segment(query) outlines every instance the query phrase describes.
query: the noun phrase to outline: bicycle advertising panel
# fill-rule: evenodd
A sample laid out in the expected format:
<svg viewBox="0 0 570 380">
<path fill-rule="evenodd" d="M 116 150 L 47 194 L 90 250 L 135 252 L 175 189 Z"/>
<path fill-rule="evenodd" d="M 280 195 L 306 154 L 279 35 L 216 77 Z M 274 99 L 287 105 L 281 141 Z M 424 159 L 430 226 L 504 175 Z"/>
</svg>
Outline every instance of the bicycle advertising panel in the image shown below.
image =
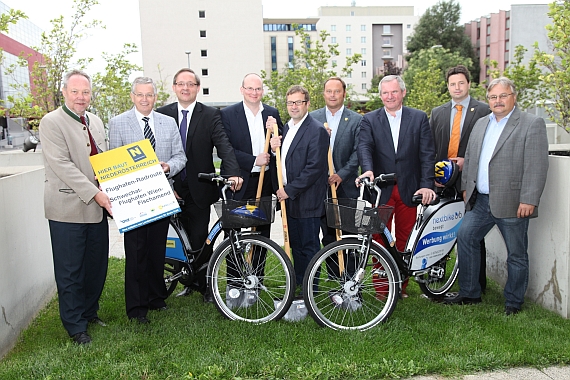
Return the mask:
<svg viewBox="0 0 570 380">
<path fill-rule="evenodd" d="M 415 235 L 419 232 L 420 236 L 409 240 L 416 242 L 411 259 L 410 270 L 420 270 L 431 266 L 440 260 L 451 251 L 456 241 L 457 236 L 457 232 L 465 214 L 465 208 L 462 200 L 448 202 L 441 206 L 434 206 L 439 208 L 425 219 L 427 223 L 422 223 L 419 231 L 415 231 Z"/>
<path fill-rule="evenodd" d="M 109 196 L 112 205 L 113 217 L 120 232 L 122 233 L 152 222 L 169 216 L 181 211 L 167 178 L 149 141 L 146 139 L 89 157 L 90 161 L 103 192 Z"/>
</svg>

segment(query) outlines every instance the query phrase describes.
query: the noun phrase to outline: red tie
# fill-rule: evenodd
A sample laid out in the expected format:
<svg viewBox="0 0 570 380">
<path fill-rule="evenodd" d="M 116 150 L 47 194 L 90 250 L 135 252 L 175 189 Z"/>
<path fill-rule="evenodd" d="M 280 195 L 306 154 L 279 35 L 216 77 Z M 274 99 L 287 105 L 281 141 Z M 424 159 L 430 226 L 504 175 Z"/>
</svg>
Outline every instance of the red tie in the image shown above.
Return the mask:
<svg viewBox="0 0 570 380">
<path fill-rule="evenodd" d="M 91 156 L 98 154 L 98 152 L 97 147 L 86 122 L 86 120 L 84 116 L 80 116 L 81 121 L 87 130 L 89 137 L 91 150 L 90 155 Z"/>
</svg>

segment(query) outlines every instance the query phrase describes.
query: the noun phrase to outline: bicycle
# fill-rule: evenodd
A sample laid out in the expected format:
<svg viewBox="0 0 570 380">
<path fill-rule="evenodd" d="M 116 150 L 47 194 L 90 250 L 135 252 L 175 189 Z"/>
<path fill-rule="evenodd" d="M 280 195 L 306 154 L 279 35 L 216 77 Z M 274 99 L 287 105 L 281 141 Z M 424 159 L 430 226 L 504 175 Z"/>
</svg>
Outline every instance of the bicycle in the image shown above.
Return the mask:
<svg viewBox="0 0 570 380">
<path fill-rule="evenodd" d="M 253 227 L 273 222 L 276 202 L 274 197 L 263 197 L 257 200 L 241 201 L 227 199 L 226 192 L 233 183 L 219 175 L 199 173 L 199 178 L 223 183 L 222 200 L 213 205 L 219 218 L 210 229 L 207 239 L 201 248 L 196 250 L 191 247 L 187 232 L 176 214 L 171 217 L 166 246 L 165 279 L 168 295 L 171 295 L 179 282 L 188 287 L 195 288 L 196 273 L 207 270 L 207 282 L 217 308 L 223 316 L 229 319 L 257 323 L 263 323 L 281 318 L 288 310 L 293 300 L 295 288 L 295 278 L 292 263 L 281 247 L 273 241 L 254 232 L 240 229 Z M 227 234 L 210 256 L 208 253 L 223 230 Z"/>
<path fill-rule="evenodd" d="M 383 174 L 371 181 L 367 178 L 361 181 L 361 191 L 358 199 L 326 199 L 327 222 L 329 226 L 356 234 L 342 236 L 340 241 L 334 242 L 321 249 L 310 262 L 303 281 L 305 303 L 309 313 L 319 325 L 336 329 L 367 330 L 387 320 L 394 310 L 401 295 L 401 283 L 407 277 L 414 277 L 423 292 L 431 299 L 442 298 L 451 289 L 458 275 L 458 261 L 454 249 L 457 231 L 465 213 L 463 200 L 455 189 L 448 188 L 429 205 L 421 205 L 421 196 L 414 196 L 413 202 L 419 205 L 416 222 L 408 239 L 404 253 L 396 250 L 394 240 L 386 224 L 393 210 L 391 206 L 378 206 L 382 188 L 395 181 L 395 174 Z M 377 193 L 374 206 L 362 199 L 366 188 Z M 327 265 L 338 268 L 338 276 L 327 277 Z M 385 247 L 372 239 L 375 233 L 381 234 Z"/>
</svg>

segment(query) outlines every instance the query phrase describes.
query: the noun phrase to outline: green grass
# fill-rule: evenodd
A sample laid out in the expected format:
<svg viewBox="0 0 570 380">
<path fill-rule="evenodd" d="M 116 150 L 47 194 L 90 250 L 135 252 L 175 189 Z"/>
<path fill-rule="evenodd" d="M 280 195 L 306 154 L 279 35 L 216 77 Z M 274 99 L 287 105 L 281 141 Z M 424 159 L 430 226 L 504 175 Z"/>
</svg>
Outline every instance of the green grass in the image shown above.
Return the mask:
<svg viewBox="0 0 570 380">
<path fill-rule="evenodd" d="M 363 379 L 400 378 L 414 375 L 435 373 L 449 376 L 487 370 L 521 366 L 540 367 L 570 363 L 570 321 L 529 302 L 524 305 L 522 314 L 510 317 L 504 316 L 502 292 L 496 284 L 490 283 L 483 304 L 470 306 L 449 306 L 432 303 L 420 297 L 420 290 L 412 280 L 408 288 L 409 298 L 399 302 L 394 313 L 386 323 L 366 332 L 338 332 L 318 327 L 310 317 L 299 323 L 280 321 L 257 326 L 223 319 L 212 304 L 203 304 L 200 295 L 168 299 L 169 310 L 165 312 L 150 312 L 151 325 L 143 326 L 128 322 L 124 311 L 123 280 L 124 260 L 112 259 L 99 315 L 109 325 L 89 327 L 93 342 L 88 347 L 79 347 L 71 343 L 59 319 L 56 298 L 47 306 L 21 336 L 17 345 L 0 363 L 0 379 L 324 379 Z"/>
</svg>

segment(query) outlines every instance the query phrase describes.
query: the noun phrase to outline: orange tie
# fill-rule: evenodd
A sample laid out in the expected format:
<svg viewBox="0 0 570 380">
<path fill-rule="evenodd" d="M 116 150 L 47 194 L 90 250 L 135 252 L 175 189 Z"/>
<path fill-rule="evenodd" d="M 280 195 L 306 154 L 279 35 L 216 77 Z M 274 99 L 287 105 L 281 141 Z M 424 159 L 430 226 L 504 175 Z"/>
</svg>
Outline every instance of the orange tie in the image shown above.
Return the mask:
<svg viewBox="0 0 570 380">
<path fill-rule="evenodd" d="M 460 139 L 461 132 L 461 128 L 462 110 L 463 106 L 458 104 L 454 107 L 456 107 L 457 111 L 454 117 L 450 139 L 448 149 L 448 157 L 453 158 L 457 157 Z"/>
</svg>

